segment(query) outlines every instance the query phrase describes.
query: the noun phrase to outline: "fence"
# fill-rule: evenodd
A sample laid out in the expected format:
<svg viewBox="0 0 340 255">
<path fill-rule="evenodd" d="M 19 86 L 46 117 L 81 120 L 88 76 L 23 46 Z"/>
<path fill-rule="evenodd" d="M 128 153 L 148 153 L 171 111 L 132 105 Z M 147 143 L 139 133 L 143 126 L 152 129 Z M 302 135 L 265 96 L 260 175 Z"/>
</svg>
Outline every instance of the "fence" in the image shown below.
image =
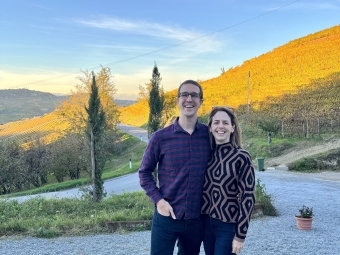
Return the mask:
<svg viewBox="0 0 340 255">
<path fill-rule="evenodd" d="M 306 138 L 306 139 L 310 138 L 319 137 L 325 134 L 340 134 L 340 117 L 337 116 L 333 118 L 324 118 L 320 117 L 307 119 L 299 119 L 293 118 L 280 121 L 276 121 L 273 126 L 277 130 L 277 135 L 281 135 L 283 137 L 289 137 Z M 246 123 L 253 128 L 260 128 L 258 124 L 261 119 L 254 117 L 248 121 L 242 120 L 242 126 Z M 266 134 L 268 132 L 262 130 Z M 275 131 L 274 129 L 269 131 Z"/>
</svg>

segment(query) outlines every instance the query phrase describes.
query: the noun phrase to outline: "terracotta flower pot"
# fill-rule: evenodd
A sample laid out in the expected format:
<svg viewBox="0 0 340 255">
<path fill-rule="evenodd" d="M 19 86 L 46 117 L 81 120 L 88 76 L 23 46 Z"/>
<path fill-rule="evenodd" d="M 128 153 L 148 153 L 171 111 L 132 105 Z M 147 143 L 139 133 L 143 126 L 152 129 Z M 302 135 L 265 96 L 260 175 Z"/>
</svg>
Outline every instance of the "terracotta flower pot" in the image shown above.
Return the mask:
<svg viewBox="0 0 340 255">
<path fill-rule="evenodd" d="M 312 225 L 313 217 L 311 218 L 305 218 L 297 217 L 295 216 L 297 224 L 297 228 L 301 230 L 310 230 L 312 229 Z"/>
</svg>

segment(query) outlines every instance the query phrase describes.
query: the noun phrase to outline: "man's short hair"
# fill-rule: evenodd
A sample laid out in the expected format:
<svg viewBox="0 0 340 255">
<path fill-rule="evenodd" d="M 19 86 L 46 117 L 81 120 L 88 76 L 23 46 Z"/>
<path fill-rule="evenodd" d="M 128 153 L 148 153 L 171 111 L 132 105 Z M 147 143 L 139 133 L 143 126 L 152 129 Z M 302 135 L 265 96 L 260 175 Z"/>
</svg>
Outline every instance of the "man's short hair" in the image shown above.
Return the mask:
<svg viewBox="0 0 340 255">
<path fill-rule="evenodd" d="M 200 91 L 199 94 L 200 92 L 200 99 L 203 100 L 203 91 L 202 87 L 197 81 L 191 80 L 187 80 L 183 82 L 182 82 L 179 87 L 178 90 L 178 97 L 180 97 L 180 90 L 183 85 L 188 84 L 192 84 L 198 87 Z"/>
</svg>

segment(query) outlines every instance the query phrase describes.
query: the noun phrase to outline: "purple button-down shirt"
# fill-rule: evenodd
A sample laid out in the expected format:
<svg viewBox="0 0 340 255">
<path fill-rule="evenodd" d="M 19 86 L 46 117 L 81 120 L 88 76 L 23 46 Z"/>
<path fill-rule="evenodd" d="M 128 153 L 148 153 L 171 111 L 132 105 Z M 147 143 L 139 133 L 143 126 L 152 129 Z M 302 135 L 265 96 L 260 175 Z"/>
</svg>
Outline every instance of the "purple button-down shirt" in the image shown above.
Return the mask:
<svg viewBox="0 0 340 255">
<path fill-rule="evenodd" d="M 199 217 L 201 209 L 203 182 L 210 155 L 210 145 L 208 131 L 208 127 L 201 123 L 197 122 L 194 130 L 191 135 L 182 129 L 178 122 L 178 118 L 173 124 L 152 134 L 144 154 L 139 170 L 140 185 L 146 192 L 153 202 L 156 203 L 163 198 L 172 206 L 177 219 L 183 218 L 190 219 Z M 159 189 L 156 185 L 153 175 L 153 173 L 158 163 L 158 171 Z"/>
</svg>

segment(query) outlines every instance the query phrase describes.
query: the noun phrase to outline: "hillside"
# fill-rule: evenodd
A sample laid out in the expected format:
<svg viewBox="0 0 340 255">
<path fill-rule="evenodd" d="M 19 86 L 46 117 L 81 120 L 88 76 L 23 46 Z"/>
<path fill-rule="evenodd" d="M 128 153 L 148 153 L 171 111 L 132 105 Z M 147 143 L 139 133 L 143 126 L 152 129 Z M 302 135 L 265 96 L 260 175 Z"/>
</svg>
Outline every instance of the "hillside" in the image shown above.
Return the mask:
<svg viewBox="0 0 340 255">
<path fill-rule="evenodd" d="M 228 70 L 217 77 L 205 81 L 201 81 L 205 96 L 204 102 L 199 114 L 204 115 L 215 105 L 228 105 L 234 108 L 247 105 L 249 91 L 249 102 L 254 109 L 258 108 L 260 102 L 266 101 L 269 97 L 274 98 L 279 98 L 286 94 L 295 94 L 303 88 L 312 87 L 316 85 L 312 82 L 316 79 L 323 78 L 340 71 L 340 25 L 320 31 L 292 41 L 271 51 L 259 56 L 246 61 L 240 66 L 233 67 Z M 140 126 L 147 122 L 148 112 L 147 105 L 144 101 L 121 109 L 121 121 L 128 124 Z M 167 92 L 176 95 L 176 90 Z"/>
<path fill-rule="evenodd" d="M 301 143 L 294 147 L 286 151 L 281 155 L 277 157 L 266 159 L 265 160 L 265 166 L 268 167 L 276 166 L 284 164 L 285 165 L 289 164 L 297 160 L 301 159 L 305 157 L 310 157 L 318 154 L 327 152 L 334 149 L 339 149 L 340 147 L 340 138 L 333 138 L 329 140 L 319 144 L 313 145 L 306 143 Z"/>
<path fill-rule="evenodd" d="M 45 114 L 49 113 L 55 110 L 57 105 L 59 105 L 61 101 L 65 99 L 65 96 L 57 96 L 50 93 L 31 90 L 25 89 L 8 89 L 6 90 L 0 90 L 0 124 L 4 124 L 9 122 L 14 121 L 20 120 L 26 118 L 31 118 L 37 116 L 41 116 Z"/>
<path fill-rule="evenodd" d="M 68 97 L 65 95 L 61 96 L 57 96 L 53 94 L 46 92 L 37 91 L 26 89 L 7 89 L 5 90 L 0 90 L 0 125 L 10 122 L 14 122 L 19 120 L 42 116 L 49 113 L 53 112 L 60 104 L 63 101 Z M 115 103 L 119 106 L 128 106 L 137 102 L 133 100 L 124 100 L 114 99 Z"/>
<path fill-rule="evenodd" d="M 26 119 L 18 121 L 6 123 L 7 124 L 0 125 L 0 140 L 6 140 L 10 139 L 15 141 L 19 144 L 27 144 L 39 138 L 43 138 L 46 143 L 53 141 L 57 138 L 61 136 L 65 130 L 69 127 L 68 123 L 58 115 L 52 112 L 43 116 L 35 117 L 30 119 Z"/>
</svg>

